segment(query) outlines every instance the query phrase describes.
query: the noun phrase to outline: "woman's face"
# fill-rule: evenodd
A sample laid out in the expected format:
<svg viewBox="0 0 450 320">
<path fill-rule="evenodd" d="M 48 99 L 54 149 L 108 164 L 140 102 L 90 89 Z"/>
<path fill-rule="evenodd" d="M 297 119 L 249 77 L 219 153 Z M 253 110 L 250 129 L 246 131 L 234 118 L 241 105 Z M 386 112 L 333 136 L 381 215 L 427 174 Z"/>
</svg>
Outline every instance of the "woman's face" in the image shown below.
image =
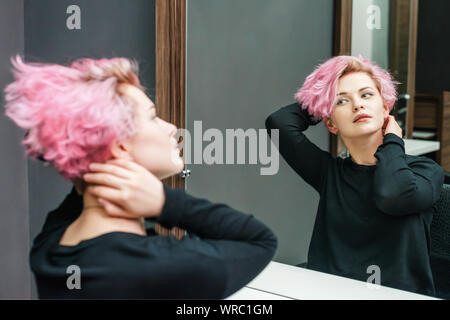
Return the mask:
<svg viewBox="0 0 450 320">
<path fill-rule="evenodd" d="M 349 138 L 360 137 L 373 134 L 381 131 L 385 120 L 389 115 L 389 108 L 385 106 L 381 95 L 373 79 L 366 72 L 356 72 L 345 75 L 339 80 L 337 93 L 336 104 L 330 118 L 325 118 L 325 123 L 331 133 L 338 134 L 343 138 Z M 368 116 L 360 120 L 356 121 L 356 117 L 363 114 Z"/>
<path fill-rule="evenodd" d="M 177 132 L 177 127 L 157 117 L 154 103 L 147 97 L 143 91 L 134 86 L 127 84 L 120 84 L 118 88 L 119 92 L 125 95 L 133 100 L 135 105 L 135 119 L 137 130 L 136 134 L 126 141 L 119 143 L 116 147 L 116 157 L 127 157 L 144 167 L 160 179 L 166 178 L 180 172 L 184 166 L 183 160 L 180 156 L 180 150 L 177 148 L 178 144 L 175 135 Z"/>
</svg>

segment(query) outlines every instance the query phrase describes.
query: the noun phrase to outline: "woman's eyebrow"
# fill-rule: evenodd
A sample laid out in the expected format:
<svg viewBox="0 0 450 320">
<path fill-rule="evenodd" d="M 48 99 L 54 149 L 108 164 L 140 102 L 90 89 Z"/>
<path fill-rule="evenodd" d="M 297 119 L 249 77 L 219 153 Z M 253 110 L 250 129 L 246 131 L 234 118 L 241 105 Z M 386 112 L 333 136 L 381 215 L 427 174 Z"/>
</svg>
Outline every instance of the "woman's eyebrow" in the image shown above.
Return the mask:
<svg viewBox="0 0 450 320">
<path fill-rule="evenodd" d="M 373 88 L 371 87 L 365 87 L 360 89 L 357 91 L 362 91 L 368 89 L 372 89 L 373 91 Z M 346 92 L 342 92 L 338 94 L 338 96 L 341 95 L 345 95 L 349 93 Z"/>
</svg>

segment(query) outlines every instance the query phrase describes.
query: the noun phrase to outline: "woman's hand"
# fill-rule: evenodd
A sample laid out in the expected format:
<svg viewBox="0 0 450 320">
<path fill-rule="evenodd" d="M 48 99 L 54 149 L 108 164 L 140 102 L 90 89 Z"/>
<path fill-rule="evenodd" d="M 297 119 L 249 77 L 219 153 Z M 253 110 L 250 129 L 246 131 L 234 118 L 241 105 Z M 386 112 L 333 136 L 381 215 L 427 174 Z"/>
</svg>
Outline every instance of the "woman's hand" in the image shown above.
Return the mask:
<svg viewBox="0 0 450 320">
<path fill-rule="evenodd" d="M 383 134 L 383 136 L 389 133 L 393 133 L 397 135 L 398 137 L 403 138 L 402 130 L 401 128 L 396 121 L 394 117 L 394 116 L 389 115 L 385 120 L 382 130 Z"/>
<path fill-rule="evenodd" d="M 97 197 L 109 215 L 126 218 L 157 217 L 161 213 L 165 200 L 165 196 L 162 182 L 157 177 L 141 166 L 131 160 L 119 159 L 111 160 L 104 164 L 98 163 L 92 163 L 89 168 L 91 171 L 83 176 L 84 180 L 91 185 L 87 187 L 86 191 Z"/>
</svg>

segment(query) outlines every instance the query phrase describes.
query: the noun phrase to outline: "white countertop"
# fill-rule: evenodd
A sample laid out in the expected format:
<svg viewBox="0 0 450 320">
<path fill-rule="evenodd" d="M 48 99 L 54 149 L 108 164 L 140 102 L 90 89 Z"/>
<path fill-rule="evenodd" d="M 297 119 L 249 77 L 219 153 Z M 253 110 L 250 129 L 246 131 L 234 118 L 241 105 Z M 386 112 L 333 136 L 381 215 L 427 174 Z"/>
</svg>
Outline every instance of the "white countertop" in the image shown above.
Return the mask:
<svg viewBox="0 0 450 320">
<path fill-rule="evenodd" d="M 416 156 L 417 156 L 432 152 L 437 151 L 440 149 L 440 142 L 438 141 L 432 141 L 416 139 L 403 139 L 405 143 L 405 153 L 409 155 Z"/>
<path fill-rule="evenodd" d="M 259 275 L 244 288 L 231 296 L 227 299 L 252 300 L 284 300 L 288 299 L 303 300 L 430 300 L 428 299 L 440 300 L 435 298 L 396 289 L 381 286 L 377 286 L 364 282 L 288 265 L 272 261 Z"/>
<path fill-rule="evenodd" d="M 261 290 L 244 287 L 244 288 L 240 290 L 234 294 L 225 299 L 227 300 L 294 300 L 294 299 L 271 293 L 264 291 Z"/>
</svg>

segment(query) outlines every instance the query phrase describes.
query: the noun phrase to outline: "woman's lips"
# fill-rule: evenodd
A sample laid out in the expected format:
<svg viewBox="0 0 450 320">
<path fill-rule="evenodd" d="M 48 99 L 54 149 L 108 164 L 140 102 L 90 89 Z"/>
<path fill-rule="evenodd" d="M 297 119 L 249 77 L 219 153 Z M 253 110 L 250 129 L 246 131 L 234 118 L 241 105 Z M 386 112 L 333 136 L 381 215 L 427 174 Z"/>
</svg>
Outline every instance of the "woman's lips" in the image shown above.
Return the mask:
<svg viewBox="0 0 450 320">
<path fill-rule="evenodd" d="M 362 118 L 358 119 L 360 120 L 355 121 L 355 123 L 358 122 L 364 122 L 369 120 L 370 119 L 372 118 L 370 117 L 364 117 Z"/>
</svg>

